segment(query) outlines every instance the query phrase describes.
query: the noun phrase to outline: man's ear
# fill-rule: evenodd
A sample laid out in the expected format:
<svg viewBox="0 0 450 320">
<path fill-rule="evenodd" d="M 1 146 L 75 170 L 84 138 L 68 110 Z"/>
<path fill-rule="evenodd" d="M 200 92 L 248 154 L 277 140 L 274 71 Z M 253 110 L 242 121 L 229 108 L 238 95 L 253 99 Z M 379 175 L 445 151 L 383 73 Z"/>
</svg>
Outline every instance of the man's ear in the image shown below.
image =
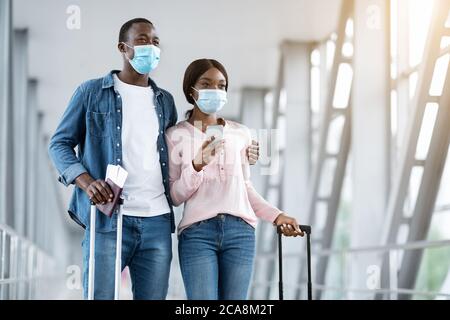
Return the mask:
<svg viewBox="0 0 450 320">
<path fill-rule="evenodd" d="M 122 53 L 126 53 L 125 45 L 122 43 L 118 43 L 117 47 L 120 52 Z"/>
</svg>

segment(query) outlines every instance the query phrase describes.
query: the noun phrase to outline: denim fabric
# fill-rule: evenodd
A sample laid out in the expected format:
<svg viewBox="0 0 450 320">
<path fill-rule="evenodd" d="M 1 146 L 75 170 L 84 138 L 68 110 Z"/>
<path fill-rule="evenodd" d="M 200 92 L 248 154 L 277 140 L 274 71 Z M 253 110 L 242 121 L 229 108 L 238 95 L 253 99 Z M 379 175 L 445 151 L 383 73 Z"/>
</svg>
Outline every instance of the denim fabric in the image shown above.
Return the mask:
<svg viewBox="0 0 450 320">
<path fill-rule="evenodd" d="M 239 217 L 220 213 L 217 217 L 196 223 L 184 230 L 179 236 L 179 257 L 181 270 L 185 286 L 187 298 L 191 300 L 246 300 L 251 279 L 255 252 L 255 229 Z"/>
<path fill-rule="evenodd" d="M 172 258 L 171 213 L 159 216 L 146 218 L 123 216 L 122 263 L 122 270 L 127 266 L 129 267 L 132 283 L 133 296 L 135 300 L 164 300 L 167 294 L 169 281 L 170 266 Z M 114 299 L 115 272 L 116 231 L 105 233 L 96 233 L 96 242 L 94 295 L 95 300 L 110 300 Z M 83 290 L 85 299 L 87 299 L 89 266 L 89 248 L 90 234 L 88 228 L 85 232 L 85 236 L 82 243 L 83 261 Z"/>
<path fill-rule="evenodd" d="M 113 71 L 103 78 L 88 81 L 79 86 L 72 97 L 59 125 L 49 144 L 49 154 L 60 174 L 59 181 L 66 186 L 74 184 L 76 178 L 87 171 L 94 179 L 105 179 L 107 164 L 122 165 L 122 103 L 120 95 L 114 90 L 113 74 L 120 71 Z M 157 146 L 160 156 L 160 163 L 165 191 L 171 210 L 171 232 L 175 232 L 175 226 L 171 199 L 169 189 L 168 155 L 165 137 L 165 131 L 177 123 L 177 112 L 172 95 L 166 91 L 157 87 L 150 78 L 149 83 L 154 92 L 154 102 L 159 121 L 159 134 Z M 68 211 L 72 219 L 85 228 L 89 225 L 90 201 L 87 195 L 80 188 L 75 187 Z M 107 232 L 114 231 L 115 221 L 98 212 L 96 225 L 99 232 Z M 78 154 L 74 153 L 77 146 Z"/>
</svg>

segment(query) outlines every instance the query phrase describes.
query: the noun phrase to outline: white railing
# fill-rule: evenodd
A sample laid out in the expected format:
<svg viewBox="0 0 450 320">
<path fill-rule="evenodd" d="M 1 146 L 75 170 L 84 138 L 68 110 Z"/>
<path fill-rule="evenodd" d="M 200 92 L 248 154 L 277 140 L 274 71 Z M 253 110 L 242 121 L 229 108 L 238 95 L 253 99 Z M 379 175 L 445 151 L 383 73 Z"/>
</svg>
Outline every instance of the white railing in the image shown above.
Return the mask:
<svg viewBox="0 0 450 320">
<path fill-rule="evenodd" d="M 40 283 L 51 277 L 54 270 L 55 263 L 52 258 L 30 241 L 19 235 L 9 227 L 0 224 L 0 300 L 14 300 L 18 299 L 23 300 L 38 299 L 37 289 Z"/>
<path fill-rule="evenodd" d="M 387 296 L 391 299 L 397 299 L 398 295 L 421 296 L 431 298 L 447 299 L 450 300 L 450 292 L 446 292 L 415 290 L 396 287 L 397 279 L 390 279 L 390 288 L 384 288 L 377 287 L 373 288 L 358 288 L 350 287 L 346 285 L 348 279 L 350 278 L 351 268 L 350 258 L 356 255 L 373 254 L 379 253 L 380 255 L 387 254 L 395 259 L 389 259 L 389 270 L 398 268 L 400 257 L 405 250 L 421 250 L 441 248 L 450 248 L 450 240 L 442 240 L 440 241 L 420 241 L 401 244 L 395 244 L 384 246 L 372 246 L 344 249 L 327 249 L 316 252 L 312 252 L 313 259 L 325 256 L 329 257 L 334 256 L 340 257 L 342 274 L 340 278 L 343 279 L 341 286 L 317 284 L 313 283 L 313 291 L 329 292 L 333 291 L 342 293 L 343 298 L 347 298 L 349 294 L 364 294 L 375 297 L 375 295 L 380 294 Z M 285 283 L 285 289 L 302 290 L 306 288 L 307 282 L 302 281 L 294 283 Z M 275 281 L 260 282 L 251 283 L 253 287 L 258 288 L 264 287 L 277 288 L 279 282 Z M 288 252 L 283 255 L 283 259 L 297 259 L 296 263 L 300 263 L 305 253 Z M 277 252 L 272 253 L 266 253 L 258 255 L 257 259 L 261 260 L 265 259 L 270 260 L 278 259 Z M 392 276 L 391 271 L 388 276 Z"/>
</svg>

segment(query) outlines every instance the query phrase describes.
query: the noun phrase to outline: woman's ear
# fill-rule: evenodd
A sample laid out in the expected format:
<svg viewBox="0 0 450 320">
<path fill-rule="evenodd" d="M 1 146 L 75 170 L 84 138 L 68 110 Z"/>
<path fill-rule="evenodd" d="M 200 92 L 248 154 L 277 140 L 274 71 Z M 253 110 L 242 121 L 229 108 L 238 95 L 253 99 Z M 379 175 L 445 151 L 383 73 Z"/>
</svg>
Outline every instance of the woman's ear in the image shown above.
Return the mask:
<svg viewBox="0 0 450 320">
<path fill-rule="evenodd" d="M 195 92 L 194 88 L 191 88 L 190 91 L 190 97 L 192 97 L 195 101 L 195 97 L 194 94 L 195 96 Z"/>
</svg>

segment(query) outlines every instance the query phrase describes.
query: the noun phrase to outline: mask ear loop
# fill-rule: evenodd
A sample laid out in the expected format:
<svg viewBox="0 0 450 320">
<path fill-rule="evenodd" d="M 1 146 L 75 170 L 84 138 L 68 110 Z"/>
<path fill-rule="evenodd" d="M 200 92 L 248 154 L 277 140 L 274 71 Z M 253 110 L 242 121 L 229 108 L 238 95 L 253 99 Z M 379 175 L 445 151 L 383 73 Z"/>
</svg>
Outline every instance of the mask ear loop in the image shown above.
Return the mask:
<svg viewBox="0 0 450 320">
<path fill-rule="evenodd" d="M 134 47 L 131 46 L 124 42 L 120 42 L 129 48 L 133 50 L 134 50 Z M 124 53 L 123 53 L 129 62 L 131 61 L 131 60 L 126 53 L 125 51 Z"/>
<path fill-rule="evenodd" d="M 192 93 L 191 92 L 191 96 L 194 102 L 194 106 L 198 107 L 198 100 L 195 99 Z M 201 92 L 194 87 L 190 87 L 193 89 L 199 93 Z"/>
<path fill-rule="evenodd" d="M 131 46 L 124 42 L 120 42 L 129 48 L 134 50 L 134 47 Z"/>
</svg>

